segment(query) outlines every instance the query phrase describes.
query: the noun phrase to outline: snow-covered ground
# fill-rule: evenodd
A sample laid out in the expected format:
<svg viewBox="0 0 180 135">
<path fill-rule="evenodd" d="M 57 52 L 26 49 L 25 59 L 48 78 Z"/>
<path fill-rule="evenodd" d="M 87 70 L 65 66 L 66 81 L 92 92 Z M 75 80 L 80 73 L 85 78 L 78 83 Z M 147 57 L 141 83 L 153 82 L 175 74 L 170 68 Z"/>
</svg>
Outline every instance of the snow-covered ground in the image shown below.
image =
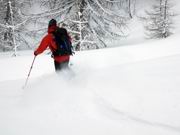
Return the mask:
<svg viewBox="0 0 180 135">
<path fill-rule="evenodd" d="M 45 53 L 37 57 L 34 64 L 26 89 L 22 89 L 33 59 L 33 53 L 29 51 L 20 53 L 18 57 L 12 57 L 8 54 L 0 54 L 0 76 L 0 135 L 81 135 L 136 135 L 180 135 L 180 55 L 180 44 L 179 34 L 176 35 L 163 40 L 155 41 L 151 41 L 144 43 L 131 46 L 123 46 L 115 48 L 110 48 L 98 50 L 78 52 L 71 59 L 71 63 L 70 70 L 61 72 L 58 76 L 54 71 L 53 60 Z"/>
<path fill-rule="evenodd" d="M 137 0 L 136 16 L 130 23 L 129 31 L 130 35 L 126 38 L 119 41 L 111 41 L 113 48 L 109 48 L 98 50 L 78 52 L 71 58 L 70 66 L 70 70 L 61 72 L 58 76 L 54 71 L 53 61 L 47 53 L 42 54 L 36 58 L 26 89 L 22 89 L 33 60 L 33 51 L 25 51 L 19 52 L 19 57 L 11 57 L 11 53 L 0 53 L 0 135 L 180 135 L 180 42 L 180 18 L 176 17 L 174 23 L 174 35 L 164 40 L 148 41 L 144 40 L 143 26 L 139 18 L 144 13 L 144 9 L 149 8 L 153 4 L 152 0 L 144 2 L 144 0 Z M 176 15 L 180 12 L 180 5 L 179 0 L 172 0 L 176 3 L 174 7 Z"/>
</svg>

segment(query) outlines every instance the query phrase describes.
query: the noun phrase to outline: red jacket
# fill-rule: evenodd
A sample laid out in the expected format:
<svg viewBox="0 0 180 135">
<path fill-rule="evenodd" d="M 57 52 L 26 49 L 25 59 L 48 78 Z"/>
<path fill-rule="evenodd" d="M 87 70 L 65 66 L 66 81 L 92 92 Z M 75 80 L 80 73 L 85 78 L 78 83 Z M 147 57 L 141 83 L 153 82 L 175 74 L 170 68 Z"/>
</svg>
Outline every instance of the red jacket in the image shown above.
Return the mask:
<svg viewBox="0 0 180 135">
<path fill-rule="evenodd" d="M 57 47 L 55 41 L 54 41 L 52 32 L 54 32 L 56 30 L 57 26 L 52 26 L 48 28 L 48 33 L 42 40 L 39 46 L 35 51 L 34 53 L 37 55 L 41 54 L 44 50 L 46 50 L 47 47 L 49 47 L 49 48 L 52 52 L 57 49 Z M 54 59 L 55 61 L 60 62 L 67 61 L 71 58 L 70 57 L 69 55 L 64 55 L 66 56 L 55 56 Z"/>
</svg>

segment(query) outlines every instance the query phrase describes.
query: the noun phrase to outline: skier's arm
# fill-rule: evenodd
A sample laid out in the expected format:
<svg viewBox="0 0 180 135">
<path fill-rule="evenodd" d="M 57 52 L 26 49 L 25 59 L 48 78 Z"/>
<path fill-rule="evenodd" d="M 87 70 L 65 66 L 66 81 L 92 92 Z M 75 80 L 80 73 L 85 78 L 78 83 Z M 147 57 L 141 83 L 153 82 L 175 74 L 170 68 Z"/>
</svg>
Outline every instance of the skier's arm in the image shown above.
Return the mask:
<svg viewBox="0 0 180 135">
<path fill-rule="evenodd" d="M 49 35 L 46 35 L 42 40 L 38 48 L 34 51 L 34 55 L 36 56 L 42 53 L 43 52 L 45 51 L 43 50 L 47 50 L 46 49 L 50 43 L 50 39 Z"/>
</svg>

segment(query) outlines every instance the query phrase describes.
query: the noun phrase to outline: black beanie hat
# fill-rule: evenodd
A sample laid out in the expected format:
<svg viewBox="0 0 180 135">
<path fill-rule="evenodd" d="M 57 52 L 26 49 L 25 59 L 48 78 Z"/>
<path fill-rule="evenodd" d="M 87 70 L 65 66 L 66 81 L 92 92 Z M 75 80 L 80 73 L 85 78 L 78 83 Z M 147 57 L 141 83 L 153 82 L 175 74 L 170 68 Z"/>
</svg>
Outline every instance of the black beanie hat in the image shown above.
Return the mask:
<svg viewBox="0 0 180 135">
<path fill-rule="evenodd" d="M 55 19 L 51 19 L 49 22 L 48 27 L 52 26 L 56 26 L 57 25 L 57 21 Z"/>
</svg>

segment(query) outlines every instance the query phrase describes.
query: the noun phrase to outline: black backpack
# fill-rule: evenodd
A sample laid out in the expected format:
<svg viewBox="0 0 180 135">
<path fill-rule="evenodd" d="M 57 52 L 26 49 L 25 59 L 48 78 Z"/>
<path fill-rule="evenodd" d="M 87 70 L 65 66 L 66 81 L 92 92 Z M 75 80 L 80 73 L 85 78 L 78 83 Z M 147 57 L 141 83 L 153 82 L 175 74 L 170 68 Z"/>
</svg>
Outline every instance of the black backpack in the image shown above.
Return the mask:
<svg viewBox="0 0 180 135">
<path fill-rule="evenodd" d="M 74 54 L 72 44 L 70 40 L 66 29 L 64 28 L 57 28 L 55 32 L 53 32 L 55 43 L 56 41 L 57 48 L 54 52 L 53 50 L 53 56 L 61 56 L 68 55 L 72 55 Z"/>
</svg>

